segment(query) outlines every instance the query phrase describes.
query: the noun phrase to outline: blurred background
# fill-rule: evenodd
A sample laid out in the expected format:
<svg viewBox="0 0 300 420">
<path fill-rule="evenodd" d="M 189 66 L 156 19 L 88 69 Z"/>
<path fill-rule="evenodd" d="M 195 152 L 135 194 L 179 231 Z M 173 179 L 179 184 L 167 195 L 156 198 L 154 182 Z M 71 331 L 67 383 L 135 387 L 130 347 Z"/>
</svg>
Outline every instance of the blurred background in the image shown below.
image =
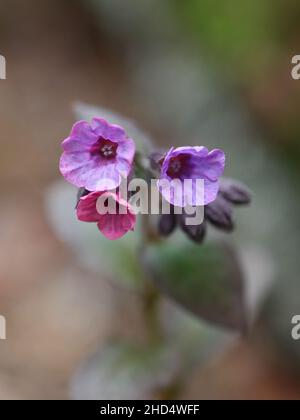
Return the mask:
<svg viewBox="0 0 300 420">
<path fill-rule="evenodd" d="M 250 301 L 257 308 L 253 327 L 249 335 L 242 339 L 233 339 L 203 323 L 199 332 L 192 318 L 175 308 L 166 308 L 167 313 L 182 317 L 182 331 L 192 330 L 195 336 L 202 335 L 193 368 L 185 378 L 159 378 L 176 388 L 176 398 L 199 399 L 298 399 L 300 395 L 300 343 L 291 339 L 291 318 L 300 312 L 300 284 L 298 264 L 299 232 L 300 127 L 298 113 L 300 105 L 300 83 L 291 78 L 291 57 L 300 53 L 300 3 L 296 0 L 226 0 L 222 2 L 207 0 L 0 0 L 0 53 L 7 59 L 7 80 L 0 81 L 1 142 L 0 175 L 2 198 L 0 205 L 0 313 L 7 318 L 7 341 L 0 341 L 0 399 L 60 399 L 83 396 L 79 385 L 70 386 L 79 365 L 112 336 L 142 341 L 144 328 L 140 315 L 140 301 L 135 292 L 109 280 L 94 268 L 94 262 L 77 259 L 78 249 L 82 240 L 76 224 L 64 229 L 74 208 L 73 194 L 61 180 L 58 168 L 61 140 L 67 136 L 74 119 L 73 107 L 78 101 L 103 107 L 136 120 L 160 145 L 199 144 L 224 148 L 228 158 L 227 175 L 243 180 L 254 192 L 253 205 L 237 214 L 237 230 L 230 239 L 240 253 L 246 276 L 251 284 Z M 139 398 L 133 383 L 150 383 L 143 396 L 147 398 L 175 395 L 159 393 L 152 378 L 130 374 L 122 376 L 114 396 L 122 399 L 130 381 L 133 388 L 129 396 Z M 171 355 L 158 362 L 159 374 L 169 368 Z M 99 391 L 98 399 L 108 395 Z M 181 331 L 177 340 L 183 340 Z"/>
</svg>

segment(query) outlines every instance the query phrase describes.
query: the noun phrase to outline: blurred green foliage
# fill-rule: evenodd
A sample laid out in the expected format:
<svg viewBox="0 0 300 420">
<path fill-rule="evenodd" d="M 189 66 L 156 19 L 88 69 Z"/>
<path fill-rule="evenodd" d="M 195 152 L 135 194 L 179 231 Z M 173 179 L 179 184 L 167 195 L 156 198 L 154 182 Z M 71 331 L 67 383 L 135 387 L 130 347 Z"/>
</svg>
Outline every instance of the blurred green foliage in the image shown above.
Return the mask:
<svg viewBox="0 0 300 420">
<path fill-rule="evenodd" d="M 170 4 L 175 6 L 178 21 L 187 37 L 194 40 L 199 47 L 199 56 L 204 55 L 224 78 L 236 84 L 240 85 L 252 110 L 253 114 L 267 131 L 270 140 L 280 153 L 280 160 L 287 159 L 288 164 L 298 169 L 300 150 L 300 128 L 298 120 L 298 111 L 300 104 L 300 84 L 291 79 L 291 59 L 294 54 L 299 54 L 300 50 L 299 43 L 300 2 L 296 0 L 246 0 L 242 1 L 236 0 L 217 1 L 213 0 L 170 0 Z"/>
<path fill-rule="evenodd" d="M 279 18 L 282 2 L 279 0 L 246 0 L 242 1 L 236 0 L 219 1 L 213 0 L 170 0 L 176 2 L 176 9 L 180 20 L 184 26 L 201 44 L 209 53 L 219 59 L 224 63 L 232 64 L 239 63 L 236 69 L 231 67 L 232 72 L 239 71 L 244 68 L 249 73 L 259 68 L 259 61 L 263 60 L 263 56 L 269 55 L 276 46 L 276 41 L 280 24 Z M 254 55 L 257 59 L 253 62 Z"/>
<path fill-rule="evenodd" d="M 220 326 L 244 332 L 246 325 L 246 310 L 244 298 L 244 281 L 239 262 L 232 248 L 220 243 L 208 243 L 201 246 L 180 240 L 173 236 L 172 240 L 148 246 L 143 251 L 143 263 L 149 276 L 163 293 L 170 297 L 186 309 L 201 318 Z"/>
</svg>

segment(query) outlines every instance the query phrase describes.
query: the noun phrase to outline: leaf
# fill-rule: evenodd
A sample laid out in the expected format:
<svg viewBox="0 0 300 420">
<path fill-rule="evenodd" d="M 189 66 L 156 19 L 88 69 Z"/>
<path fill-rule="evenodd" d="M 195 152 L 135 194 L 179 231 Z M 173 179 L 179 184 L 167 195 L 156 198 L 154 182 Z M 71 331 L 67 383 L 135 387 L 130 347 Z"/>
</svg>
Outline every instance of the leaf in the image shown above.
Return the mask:
<svg viewBox="0 0 300 420">
<path fill-rule="evenodd" d="M 179 244 L 170 241 L 157 245 L 152 245 L 145 248 L 143 252 L 143 264 L 150 277 L 161 291 L 192 313 L 219 326 L 244 332 L 247 327 L 246 316 L 246 308 L 244 296 L 244 282 L 237 259 L 233 251 L 228 245 L 220 244 L 207 244 L 200 247 L 186 242 Z"/>
<path fill-rule="evenodd" d="M 137 400 L 153 398 L 160 391 L 168 387 L 172 382 L 177 371 L 178 364 L 176 357 L 173 357 L 167 349 L 163 347 L 144 347 L 122 343 L 110 343 L 99 351 L 87 362 L 78 370 L 73 379 L 71 385 L 71 397 L 75 400 Z"/>
<path fill-rule="evenodd" d="M 106 119 L 110 123 L 119 125 L 123 127 L 128 135 L 130 137 L 135 141 L 136 145 L 136 150 L 142 154 L 149 155 L 152 149 L 152 142 L 150 138 L 146 133 L 136 126 L 134 122 L 129 119 L 122 116 L 114 112 L 102 107 L 90 105 L 82 102 L 76 102 L 73 107 L 76 118 L 82 120 L 91 121 L 95 117 L 100 117 Z"/>
</svg>

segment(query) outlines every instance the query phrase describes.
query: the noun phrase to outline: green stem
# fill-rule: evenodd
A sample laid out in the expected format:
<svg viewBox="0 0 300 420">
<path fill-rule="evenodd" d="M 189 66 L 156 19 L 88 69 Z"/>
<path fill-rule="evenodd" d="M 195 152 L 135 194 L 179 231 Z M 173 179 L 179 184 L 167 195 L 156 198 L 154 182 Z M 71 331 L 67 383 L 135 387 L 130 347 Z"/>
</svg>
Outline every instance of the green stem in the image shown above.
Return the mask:
<svg viewBox="0 0 300 420">
<path fill-rule="evenodd" d="M 148 333 L 149 340 L 151 344 L 155 345 L 161 342 L 163 338 L 163 335 L 160 321 L 159 316 L 160 294 L 158 290 L 150 283 L 146 280 L 145 287 L 143 303 L 143 308 L 145 325 Z"/>
<path fill-rule="evenodd" d="M 147 278 L 147 274 L 145 272 L 144 281 L 143 306 L 143 310 L 145 325 L 149 336 L 149 340 L 152 344 L 156 344 L 162 341 L 163 337 L 163 333 L 159 317 L 160 292 L 159 291 L 150 279 Z M 157 242 L 160 240 L 156 232 L 152 229 L 149 215 L 144 215 L 143 217 L 144 219 L 142 224 L 143 228 L 143 247 L 147 247 L 150 243 Z"/>
</svg>

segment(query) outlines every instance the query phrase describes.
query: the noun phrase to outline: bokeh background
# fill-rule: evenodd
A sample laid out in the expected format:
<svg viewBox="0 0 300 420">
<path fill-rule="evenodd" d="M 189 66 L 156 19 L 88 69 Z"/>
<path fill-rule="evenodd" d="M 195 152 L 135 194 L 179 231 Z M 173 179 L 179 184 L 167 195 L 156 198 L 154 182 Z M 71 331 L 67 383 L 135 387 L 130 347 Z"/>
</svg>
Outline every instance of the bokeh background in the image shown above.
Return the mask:
<svg viewBox="0 0 300 420">
<path fill-rule="evenodd" d="M 300 53 L 300 5 L 298 0 L 224 0 L 29 0 L 0 0 L 0 52 L 7 59 L 7 80 L 0 82 L 1 145 L 0 162 L 1 201 L 0 206 L 0 313 L 6 316 L 8 340 L 0 342 L 0 399 L 70 399 L 70 381 L 79 365 L 111 336 L 140 340 L 145 330 L 140 316 L 139 299 L 135 294 L 112 283 L 81 262 L 57 225 L 65 223 L 63 210 L 59 214 L 65 196 L 59 183 L 58 163 L 61 141 L 67 135 L 74 120 L 73 105 L 78 101 L 99 105 L 138 121 L 161 146 L 171 144 L 204 144 L 225 149 L 228 157 L 227 174 L 245 181 L 255 193 L 251 208 L 238 213 L 238 228 L 232 239 L 243 258 L 251 284 L 252 301 L 259 302 L 254 325 L 248 337 L 231 341 L 229 345 L 203 338 L 203 353 L 181 385 L 176 398 L 275 399 L 298 399 L 300 395 L 300 343 L 291 339 L 291 317 L 300 313 L 299 244 L 299 195 L 300 129 L 298 113 L 300 105 L 300 83 L 291 78 L 291 57 Z M 128 385 L 123 376 L 118 397 Z M 150 389 L 147 397 L 164 397 Z M 56 199 L 58 211 L 53 217 Z"/>
</svg>

